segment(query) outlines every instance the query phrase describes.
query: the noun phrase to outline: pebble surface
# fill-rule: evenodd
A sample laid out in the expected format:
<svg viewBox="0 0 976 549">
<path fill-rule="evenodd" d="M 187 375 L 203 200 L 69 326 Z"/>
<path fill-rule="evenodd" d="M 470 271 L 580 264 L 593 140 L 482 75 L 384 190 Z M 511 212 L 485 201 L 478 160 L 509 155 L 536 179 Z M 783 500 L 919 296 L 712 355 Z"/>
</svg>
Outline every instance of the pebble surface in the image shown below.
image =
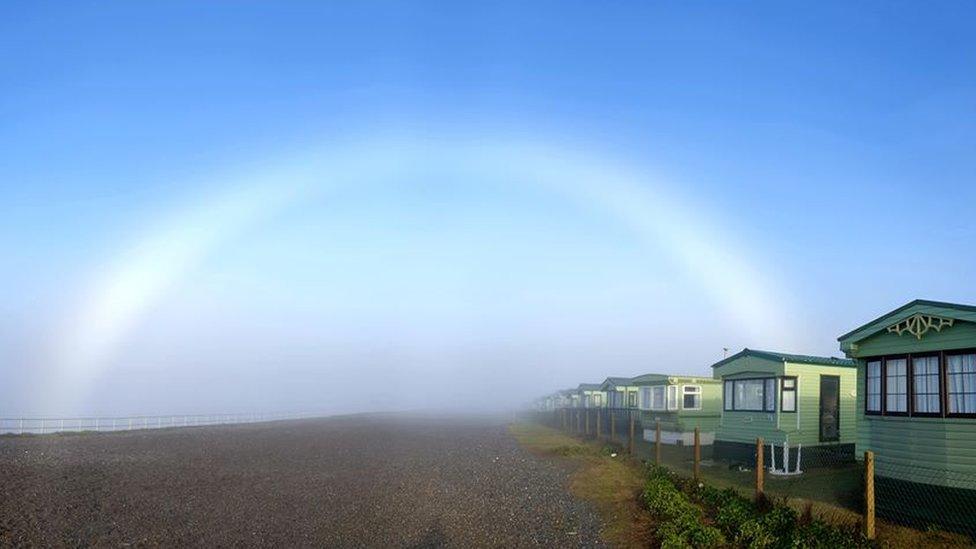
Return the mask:
<svg viewBox="0 0 976 549">
<path fill-rule="evenodd" d="M 509 435 L 503 421 L 484 417 L 448 418 L 433 416 L 366 415 L 274 423 L 92 434 L 0 437 L 0 545 L 113 546 L 144 545 L 186 546 L 472 547 L 601 546 L 599 518 L 586 503 L 573 497 L 567 490 L 570 471 L 563 464 L 531 456 Z"/>
</svg>

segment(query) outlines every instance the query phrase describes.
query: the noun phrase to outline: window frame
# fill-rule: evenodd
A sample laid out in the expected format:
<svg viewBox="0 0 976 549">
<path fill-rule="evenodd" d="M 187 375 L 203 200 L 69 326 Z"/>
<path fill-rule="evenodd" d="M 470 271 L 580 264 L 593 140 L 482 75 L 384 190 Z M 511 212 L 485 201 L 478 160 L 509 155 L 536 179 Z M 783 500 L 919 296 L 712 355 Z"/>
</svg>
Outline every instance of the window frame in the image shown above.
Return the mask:
<svg viewBox="0 0 976 549">
<path fill-rule="evenodd" d="M 780 376 L 780 398 L 779 409 L 781 413 L 797 413 L 798 405 L 798 376 Z M 791 392 L 793 393 L 793 405 L 792 410 L 787 410 L 784 404 L 784 393 Z M 784 382 L 786 380 L 793 380 L 793 388 L 787 389 Z"/>
<path fill-rule="evenodd" d="M 695 384 L 683 384 L 681 387 L 681 411 L 698 411 L 702 410 L 703 399 L 702 392 L 702 386 Z M 685 406 L 685 398 L 690 395 L 697 396 L 697 406 L 689 408 Z M 688 393 L 687 390 L 688 388 L 696 389 L 696 392 Z"/>
<path fill-rule="evenodd" d="M 639 404 L 639 400 L 637 391 L 625 390 L 626 398 L 626 408 L 637 408 Z"/>
</svg>

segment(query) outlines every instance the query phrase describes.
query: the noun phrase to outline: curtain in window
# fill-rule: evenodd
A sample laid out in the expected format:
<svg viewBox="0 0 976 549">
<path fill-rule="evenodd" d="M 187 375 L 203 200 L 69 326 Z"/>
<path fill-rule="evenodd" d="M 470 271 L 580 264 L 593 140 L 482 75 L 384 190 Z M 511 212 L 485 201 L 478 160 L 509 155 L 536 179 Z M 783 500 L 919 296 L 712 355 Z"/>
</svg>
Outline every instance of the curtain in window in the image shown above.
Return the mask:
<svg viewBox="0 0 976 549">
<path fill-rule="evenodd" d="M 868 411 L 877 412 L 881 412 L 881 361 L 871 361 L 867 363 L 866 374 L 866 406 Z"/>
<path fill-rule="evenodd" d="M 947 355 L 947 381 L 949 413 L 976 413 L 976 354 L 968 354 L 964 355 Z"/>
<path fill-rule="evenodd" d="M 928 357 L 912 357 L 913 392 L 913 412 L 924 413 L 940 413 L 941 409 L 940 400 L 940 382 L 939 359 L 936 355 Z"/>
<path fill-rule="evenodd" d="M 763 389 L 764 391 L 764 380 L 759 379 L 757 380 L 737 380 L 734 382 L 735 392 L 734 410 L 762 411 L 764 406 Z"/>
<path fill-rule="evenodd" d="M 733 407 L 733 393 L 734 389 L 732 381 L 724 381 L 724 410 L 731 410 Z"/>
<path fill-rule="evenodd" d="M 765 411 L 772 412 L 776 410 L 776 378 L 770 378 L 765 380 Z"/>
<path fill-rule="evenodd" d="M 640 391 L 640 403 L 639 407 L 644 410 L 651 409 L 651 387 L 642 387 Z"/>
<path fill-rule="evenodd" d="M 660 411 L 665 409 L 665 386 L 654 386 L 653 389 L 653 393 L 651 409 Z"/>
<path fill-rule="evenodd" d="M 886 396 L 885 407 L 887 412 L 907 412 L 907 363 L 906 359 L 890 359 L 886 361 Z"/>
<path fill-rule="evenodd" d="M 677 410 L 678 406 L 678 401 L 677 386 L 668 386 L 667 389 L 668 410 Z"/>
</svg>

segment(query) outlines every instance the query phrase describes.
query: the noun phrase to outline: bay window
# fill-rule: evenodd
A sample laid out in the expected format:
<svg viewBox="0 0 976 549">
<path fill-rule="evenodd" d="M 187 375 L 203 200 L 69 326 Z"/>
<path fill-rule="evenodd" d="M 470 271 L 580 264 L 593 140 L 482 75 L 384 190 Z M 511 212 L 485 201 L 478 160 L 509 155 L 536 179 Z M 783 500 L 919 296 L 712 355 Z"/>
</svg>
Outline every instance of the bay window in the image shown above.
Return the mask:
<svg viewBox="0 0 976 549">
<path fill-rule="evenodd" d="M 868 415 L 884 415 L 924 417 L 961 417 L 976 418 L 976 351 L 956 351 L 869 358 L 865 362 L 864 413 Z"/>
<path fill-rule="evenodd" d="M 775 412 L 776 378 L 758 378 L 756 379 L 746 379 L 726 380 L 724 387 L 724 409 L 730 411 Z"/>
</svg>

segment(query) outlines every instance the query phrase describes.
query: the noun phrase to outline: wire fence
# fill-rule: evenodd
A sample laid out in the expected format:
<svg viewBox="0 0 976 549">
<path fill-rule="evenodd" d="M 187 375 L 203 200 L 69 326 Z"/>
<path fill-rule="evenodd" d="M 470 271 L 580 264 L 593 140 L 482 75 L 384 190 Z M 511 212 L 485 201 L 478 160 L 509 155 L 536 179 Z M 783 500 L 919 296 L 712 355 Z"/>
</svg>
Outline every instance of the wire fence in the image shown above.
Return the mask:
<svg viewBox="0 0 976 549">
<path fill-rule="evenodd" d="M 316 417 L 320 414 L 308 413 L 239 413 L 237 414 L 207 414 L 185 415 L 101 417 L 85 417 L 63 418 L 58 417 L 38 418 L 0 418 L 0 434 L 35 434 L 39 435 L 68 432 L 106 432 L 215 425 L 255 423 Z"/>
<path fill-rule="evenodd" d="M 654 420 L 640 410 L 567 408 L 533 414 L 536 421 L 571 434 L 601 441 L 620 452 L 630 452 L 641 460 L 662 465 L 678 473 L 718 488 L 730 488 L 751 498 L 759 490 L 764 496 L 789 502 L 800 511 L 836 524 L 861 525 L 865 523 L 869 504 L 865 481 L 869 475 L 873 482 L 870 500 L 871 514 L 890 523 L 928 531 L 948 531 L 976 538 L 976 474 L 949 468 L 926 468 L 889 460 L 884 455 L 872 456 L 871 474 L 866 474 L 864 455 L 855 455 L 853 444 L 812 445 L 808 447 L 783 441 L 771 445 L 762 440 L 734 443 L 715 439 L 714 432 L 699 428 L 697 446 L 694 421 Z"/>
</svg>

